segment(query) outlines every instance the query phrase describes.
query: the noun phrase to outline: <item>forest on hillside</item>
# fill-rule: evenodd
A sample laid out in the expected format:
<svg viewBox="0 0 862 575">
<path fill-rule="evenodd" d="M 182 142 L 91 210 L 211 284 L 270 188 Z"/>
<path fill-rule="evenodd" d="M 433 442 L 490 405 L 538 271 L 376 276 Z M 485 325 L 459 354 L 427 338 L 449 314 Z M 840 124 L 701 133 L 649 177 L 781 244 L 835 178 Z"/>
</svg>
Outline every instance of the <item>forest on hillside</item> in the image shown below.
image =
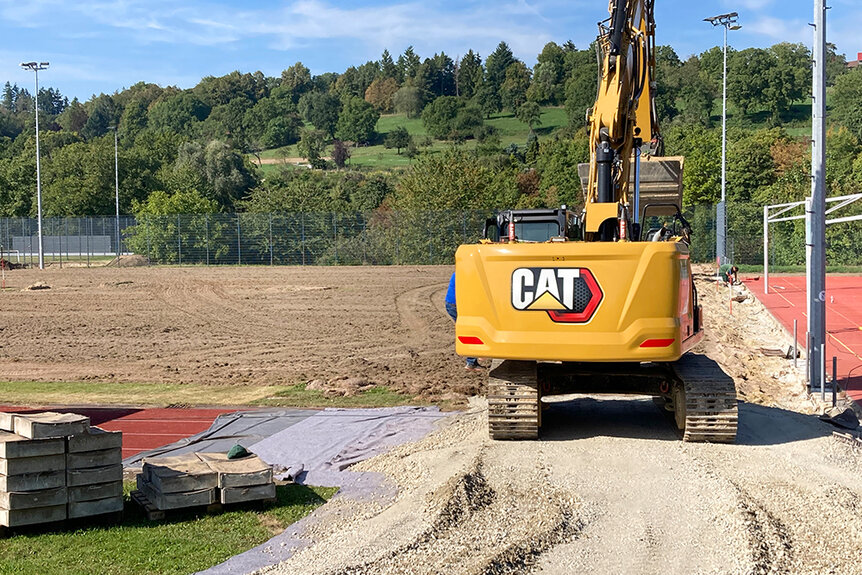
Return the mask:
<svg viewBox="0 0 862 575">
<path fill-rule="evenodd" d="M 411 47 L 395 58 L 386 50 L 379 59 L 336 73 L 314 75 L 299 61 L 275 77 L 237 71 L 220 77 L 206 77 L 188 90 L 142 82 L 111 94 L 98 94 L 83 103 L 47 86 L 38 95 L 44 216 L 110 215 L 114 210 L 114 143 L 117 135 L 121 212 L 129 214 L 341 212 L 384 210 L 452 210 L 577 205 L 583 201 L 576 166 L 588 159 L 585 116 L 596 95 L 596 58 L 594 47 L 579 49 L 571 43 L 547 43 L 531 69 L 503 42 L 485 58 L 472 51 L 455 59 L 442 52 L 422 59 Z M 758 204 L 802 199 L 809 191 L 810 53 L 802 44 L 779 43 L 767 49 L 752 48 L 730 52 L 728 67 L 729 123 L 728 200 Z M 686 155 L 685 204 L 715 203 L 720 193 L 720 129 L 722 53 L 718 47 L 682 60 L 669 45 L 657 47 L 657 105 L 668 155 Z M 0 217 L 36 215 L 35 118 L 33 96 L 26 88 L 6 83 L 0 101 Z M 828 170 L 830 193 L 857 191 L 862 183 L 862 68 L 851 70 L 832 46 L 828 66 L 829 103 Z M 406 161 L 398 166 L 363 167 L 351 165 L 350 155 L 374 146 Z M 306 160 L 311 169 L 286 166 L 264 171 L 259 158 L 275 150 L 290 150 Z M 564 110 L 566 120 L 560 126 L 542 126 L 542 119 L 552 109 Z M 503 121 L 522 127 L 521 136 L 503 138 L 497 126 Z"/>
</svg>

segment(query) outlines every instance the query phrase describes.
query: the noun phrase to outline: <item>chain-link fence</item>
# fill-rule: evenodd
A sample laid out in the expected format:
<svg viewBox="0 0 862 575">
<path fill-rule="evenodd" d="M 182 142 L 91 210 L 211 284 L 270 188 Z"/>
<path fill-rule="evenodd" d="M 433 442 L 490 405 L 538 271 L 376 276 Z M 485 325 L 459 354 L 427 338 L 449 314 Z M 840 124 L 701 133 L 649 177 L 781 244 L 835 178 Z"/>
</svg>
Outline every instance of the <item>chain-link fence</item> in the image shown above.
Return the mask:
<svg viewBox="0 0 862 575">
<path fill-rule="evenodd" d="M 152 264 L 193 265 L 338 265 L 451 264 L 458 245 L 477 241 L 481 236 L 484 221 L 492 212 L 465 211 L 403 213 L 384 210 L 363 213 L 207 214 L 135 217 L 123 216 L 119 219 L 120 253 L 144 255 Z M 117 220 L 113 217 L 43 218 L 43 245 L 46 262 L 114 257 L 117 252 Z M 748 204 L 727 204 L 727 255 L 736 264 L 763 265 L 763 208 Z M 38 259 L 37 220 L 28 218 L 1 218 L 0 239 L 4 258 L 12 262 L 32 263 Z M 805 264 L 804 220 L 770 224 L 770 266 L 796 266 Z M 692 259 L 696 262 L 715 262 L 716 214 L 714 205 L 697 205 L 682 210 L 692 229 Z M 827 227 L 827 258 L 830 265 L 862 265 L 862 224 L 851 222 Z M 646 228 L 656 222 L 644 222 Z"/>
</svg>

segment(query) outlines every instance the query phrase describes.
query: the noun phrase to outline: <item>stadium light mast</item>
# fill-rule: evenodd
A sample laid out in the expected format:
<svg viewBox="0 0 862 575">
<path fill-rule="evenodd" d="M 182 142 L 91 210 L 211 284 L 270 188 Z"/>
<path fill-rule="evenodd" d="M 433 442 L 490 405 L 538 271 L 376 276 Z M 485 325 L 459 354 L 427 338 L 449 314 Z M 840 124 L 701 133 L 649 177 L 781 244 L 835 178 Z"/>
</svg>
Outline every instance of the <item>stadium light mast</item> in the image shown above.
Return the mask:
<svg viewBox="0 0 862 575">
<path fill-rule="evenodd" d="M 38 251 L 38 260 L 40 269 L 44 269 L 43 233 L 42 232 L 42 207 L 41 203 L 40 162 L 39 135 L 38 94 L 39 90 L 38 75 L 38 71 L 47 69 L 50 66 L 48 62 L 33 62 L 20 63 L 22 69 L 34 71 L 35 75 L 35 91 L 34 95 L 35 109 L 36 149 L 37 208 Z"/>
<path fill-rule="evenodd" d="M 826 299 L 825 240 L 826 183 L 825 179 L 826 137 L 825 119 L 826 111 L 826 8 L 824 0 L 814 0 L 814 19 L 812 113 L 812 149 L 811 196 L 806 205 L 806 265 L 807 287 L 808 337 L 806 345 L 809 351 L 809 372 L 811 391 L 819 387 L 821 391 L 821 397 L 825 400 L 825 359 L 826 331 L 825 304 Z"/>
<path fill-rule="evenodd" d="M 727 93 L 727 45 L 728 30 L 738 30 L 742 27 L 737 23 L 738 13 L 733 12 L 703 19 L 715 26 L 722 26 L 724 30 L 723 61 L 723 78 L 722 141 L 721 184 L 721 199 L 716 209 L 716 259 L 719 266 L 726 262 L 726 141 Z"/>
</svg>

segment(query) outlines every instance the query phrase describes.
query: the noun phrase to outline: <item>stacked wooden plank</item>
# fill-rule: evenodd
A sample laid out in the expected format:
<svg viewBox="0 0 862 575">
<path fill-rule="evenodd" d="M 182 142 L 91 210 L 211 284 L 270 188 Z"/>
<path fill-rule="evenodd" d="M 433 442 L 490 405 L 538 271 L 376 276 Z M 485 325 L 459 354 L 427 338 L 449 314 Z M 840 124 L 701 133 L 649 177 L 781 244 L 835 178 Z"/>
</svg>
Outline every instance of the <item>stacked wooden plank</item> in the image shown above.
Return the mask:
<svg viewBox="0 0 862 575">
<path fill-rule="evenodd" d="M 73 519 L 123 511 L 122 459 L 122 432 L 108 432 L 96 427 L 89 427 L 82 433 L 67 437 L 66 464 L 66 480 L 68 495 L 68 518 Z"/>
<path fill-rule="evenodd" d="M 90 426 L 89 418 L 77 415 L 48 412 L 35 414 L 20 414 L 0 413 L 0 526 L 9 527 L 46 523 L 121 511 L 123 506 L 122 491 L 121 434 L 105 432 Z M 106 466 L 110 467 L 110 473 L 106 472 Z"/>
<path fill-rule="evenodd" d="M 255 455 L 230 460 L 226 454 L 216 453 L 198 453 L 198 457 L 218 474 L 219 501 L 223 504 L 227 504 L 263 500 L 273 500 L 276 496 L 276 487 L 273 481 L 273 474 L 272 467 Z"/>
<path fill-rule="evenodd" d="M 225 504 L 274 499 L 276 494 L 272 468 L 256 456 L 252 455 L 238 459 L 228 459 L 227 455 L 218 453 L 199 453 L 176 456 L 144 459 L 141 473 L 137 478 L 138 489 L 144 497 L 154 508 L 161 511 L 191 507 L 199 507 L 218 503 Z"/>
<path fill-rule="evenodd" d="M 142 473 L 137 476 L 137 487 L 158 510 L 167 510 L 210 505 L 216 502 L 217 473 L 213 471 L 194 454 L 155 458 L 147 458 L 143 460 Z"/>
</svg>

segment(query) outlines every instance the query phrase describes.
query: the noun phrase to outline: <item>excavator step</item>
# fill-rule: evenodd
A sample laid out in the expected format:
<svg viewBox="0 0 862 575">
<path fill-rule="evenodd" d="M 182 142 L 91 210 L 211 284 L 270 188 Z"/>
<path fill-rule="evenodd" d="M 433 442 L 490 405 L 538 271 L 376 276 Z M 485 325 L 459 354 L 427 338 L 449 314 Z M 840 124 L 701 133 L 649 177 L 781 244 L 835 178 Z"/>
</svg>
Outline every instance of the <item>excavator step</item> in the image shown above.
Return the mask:
<svg viewBox="0 0 862 575">
<path fill-rule="evenodd" d="M 535 362 L 507 360 L 494 360 L 489 375 L 487 396 L 488 400 L 489 435 L 496 440 L 506 440 L 537 439 L 541 420 L 540 395 L 537 378 L 537 367 Z"/>
<path fill-rule="evenodd" d="M 725 373 L 715 361 L 703 355 L 688 353 L 672 365 L 682 392 L 681 405 L 676 406 L 678 425 L 684 417 L 683 440 L 687 442 L 710 442 L 733 443 L 736 439 L 738 424 L 738 409 L 735 385 L 732 378 Z"/>
</svg>

